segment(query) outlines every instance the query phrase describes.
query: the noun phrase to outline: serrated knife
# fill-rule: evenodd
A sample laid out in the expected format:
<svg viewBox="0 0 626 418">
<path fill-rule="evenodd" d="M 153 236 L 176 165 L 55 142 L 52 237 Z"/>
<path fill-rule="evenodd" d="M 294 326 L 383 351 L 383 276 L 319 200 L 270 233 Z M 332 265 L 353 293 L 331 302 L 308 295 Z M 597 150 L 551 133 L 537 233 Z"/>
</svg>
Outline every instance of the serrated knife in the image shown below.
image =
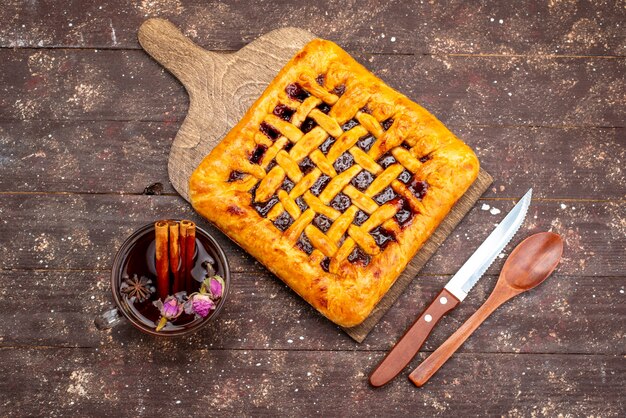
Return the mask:
<svg viewBox="0 0 626 418">
<path fill-rule="evenodd" d="M 443 289 L 410 327 L 387 355 L 371 374 L 369 379 L 371 386 L 380 387 L 387 383 L 400 373 L 408 364 L 419 350 L 439 320 L 448 312 L 454 308 L 465 299 L 468 293 L 482 276 L 495 259 L 507 245 L 523 223 L 531 201 L 532 189 L 530 189 L 485 240 L 446 285 Z"/>
</svg>

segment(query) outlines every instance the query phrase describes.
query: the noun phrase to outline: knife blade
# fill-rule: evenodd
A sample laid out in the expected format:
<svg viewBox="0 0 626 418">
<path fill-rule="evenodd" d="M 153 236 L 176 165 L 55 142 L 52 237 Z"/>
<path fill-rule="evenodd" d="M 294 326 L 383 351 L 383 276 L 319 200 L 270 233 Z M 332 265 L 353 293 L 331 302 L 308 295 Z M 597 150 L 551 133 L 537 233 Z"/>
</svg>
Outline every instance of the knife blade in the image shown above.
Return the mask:
<svg viewBox="0 0 626 418">
<path fill-rule="evenodd" d="M 445 314 L 454 308 L 467 297 L 468 293 L 510 241 L 519 229 L 525 218 L 531 201 L 532 193 L 532 187 L 520 200 L 457 272 L 448 282 L 441 291 L 409 328 L 371 374 L 369 380 L 371 385 L 375 387 L 383 386 L 391 380 L 405 368 L 419 350 L 438 322 Z"/>
</svg>

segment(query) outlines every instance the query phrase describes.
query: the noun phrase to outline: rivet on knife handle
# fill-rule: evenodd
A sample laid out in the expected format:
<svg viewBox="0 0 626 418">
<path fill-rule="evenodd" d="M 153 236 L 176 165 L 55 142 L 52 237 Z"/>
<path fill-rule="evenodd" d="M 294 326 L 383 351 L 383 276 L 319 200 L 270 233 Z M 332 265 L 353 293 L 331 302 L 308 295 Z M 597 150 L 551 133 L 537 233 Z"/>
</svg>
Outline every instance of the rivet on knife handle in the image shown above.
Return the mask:
<svg viewBox="0 0 626 418">
<path fill-rule="evenodd" d="M 409 363 L 419 350 L 439 320 L 448 312 L 457 306 L 461 302 L 448 291 L 444 288 L 405 333 L 370 376 L 369 380 L 371 385 L 375 387 L 380 387 L 387 383 L 400 373 Z"/>
</svg>

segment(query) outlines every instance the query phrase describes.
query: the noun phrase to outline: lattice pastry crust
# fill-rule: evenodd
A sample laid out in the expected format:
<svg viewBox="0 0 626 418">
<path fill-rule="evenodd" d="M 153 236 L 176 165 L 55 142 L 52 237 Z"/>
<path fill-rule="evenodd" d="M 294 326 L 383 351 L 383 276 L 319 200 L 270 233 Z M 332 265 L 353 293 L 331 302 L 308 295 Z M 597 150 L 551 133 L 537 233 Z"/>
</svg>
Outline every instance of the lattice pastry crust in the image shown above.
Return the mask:
<svg viewBox="0 0 626 418">
<path fill-rule="evenodd" d="M 476 178 L 480 166 L 475 154 L 423 108 L 384 84 L 334 43 L 318 39 L 309 43 L 281 71 L 242 119 L 198 166 L 190 180 L 190 196 L 194 208 L 263 264 L 330 320 L 342 326 L 355 326 L 365 319 L 454 204 Z"/>
</svg>

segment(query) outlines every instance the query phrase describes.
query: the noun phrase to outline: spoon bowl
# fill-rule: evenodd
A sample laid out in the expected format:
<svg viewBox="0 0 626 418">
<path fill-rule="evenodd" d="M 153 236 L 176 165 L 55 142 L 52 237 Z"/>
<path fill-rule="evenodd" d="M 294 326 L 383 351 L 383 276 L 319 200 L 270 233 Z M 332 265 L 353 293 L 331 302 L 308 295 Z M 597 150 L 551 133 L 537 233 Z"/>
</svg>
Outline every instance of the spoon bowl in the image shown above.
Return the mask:
<svg viewBox="0 0 626 418">
<path fill-rule="evenodd" d="M 560 236 L 551 232 L 542 232 L 528 237 L 515 248 L 506 261 L 503 267 L 498 281 L 498 285 L 506 285 L 518 293 L 531 289 L 542 283 L 554 270 L 557 266 L 561 258 L 563 249 L 563 242 Z"/>
</svg>

